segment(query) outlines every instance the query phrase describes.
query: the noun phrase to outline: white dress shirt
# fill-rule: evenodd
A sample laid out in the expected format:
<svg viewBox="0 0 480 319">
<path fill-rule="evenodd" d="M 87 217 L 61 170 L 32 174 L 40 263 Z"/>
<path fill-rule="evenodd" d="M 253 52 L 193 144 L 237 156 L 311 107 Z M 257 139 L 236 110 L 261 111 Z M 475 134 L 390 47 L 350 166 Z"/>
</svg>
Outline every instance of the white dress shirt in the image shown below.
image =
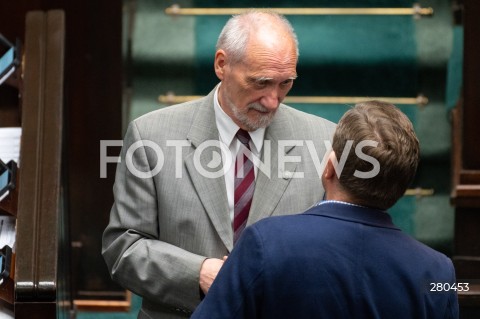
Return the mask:
<svg viewBox="0 0 480 319">
<path fill-rule="evenodd" d="M 230 217 L 233 222 L 234 214 L 234 191 L 235 159 L 241 144 L 235 136 L 240 127 L 224 112 L 219 103 L 218 98 L 218 89 L 221 85 L 218 85 L 214 94 L 214 105 L 216 125 L 219 132 L 219 136 L 220 142 L 224 144 L 229 148 L 233 164 L 228 167 L 224 164 L 224 175 L 227 194 L 228 204 Z M 251 138 L 250 145 L 251 151 L 254 157 L 262 158 L 260 156 L 262 150 L 265 132 L 266 128 L 261 128 L 249 133 Z M 257 177 L 258 167 L 254 164 L 255 176 Z"/>
</svg>

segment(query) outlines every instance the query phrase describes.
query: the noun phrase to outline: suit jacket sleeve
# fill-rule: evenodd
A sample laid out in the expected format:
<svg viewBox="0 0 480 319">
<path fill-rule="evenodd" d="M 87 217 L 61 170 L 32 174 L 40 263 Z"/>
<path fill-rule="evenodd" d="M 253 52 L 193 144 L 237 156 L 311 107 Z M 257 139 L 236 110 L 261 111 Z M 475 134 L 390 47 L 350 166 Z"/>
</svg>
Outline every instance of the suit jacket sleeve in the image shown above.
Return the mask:
<svg viewBox="0 0 480 319">
<path fill-rule="evenodd" d="M 450 290 L 449 293 L 447 305 L 447 308 L 445 312 L 445 318 L 448 319 L 455 319 L 459 318 L 459 312 L 458 295 L 456 291 L 454 290 Z M 452 262 L 449 258 L 448 261 L 450 265 L 451 279 L 447 282 L 452 283 L 456 283 L 456 276 L 454 267 Z"/>
<path fill-rule="evenodd" d="M 103 235 L 102 252 L 112 278 L 125 288 L 155 303 L 159 303 L 176 310 L 185 312 L 192 311 L 200 301 L 199 284 L 199 273 L 201 265 L 205 257 L 194 254 L 167 243 L 159 240 L 158 215 L 158 206 L 155 187 L 152 177 L 142 178 L 135 176 L 127 166 L 126 159 L 126 153 L 130 146 L 134 144 L 133 162 L 138 171 L 150 171 L 157 163 L 150 163 L 142 140 L 134 121 L 129 127 L 124 139 L 124 144 L 122 149 L 121 160 L 117 167 L 114 194 L 115 201 L 110 214 L 110 221 Z"/>
<path fill-rule="evenodd" d="M 259 312 L 262 302 L 264 279 L 263 273 L 264 269 L 264 253 L 260 234 L 254 224 L 246 229 L 239 241 L 223 266 L 205 298 L 197 308 L 191 318 L 196 319 L 203 318 L 207 319 L 244 318 L 254 319 L 259 317 Z"/>
</svg>

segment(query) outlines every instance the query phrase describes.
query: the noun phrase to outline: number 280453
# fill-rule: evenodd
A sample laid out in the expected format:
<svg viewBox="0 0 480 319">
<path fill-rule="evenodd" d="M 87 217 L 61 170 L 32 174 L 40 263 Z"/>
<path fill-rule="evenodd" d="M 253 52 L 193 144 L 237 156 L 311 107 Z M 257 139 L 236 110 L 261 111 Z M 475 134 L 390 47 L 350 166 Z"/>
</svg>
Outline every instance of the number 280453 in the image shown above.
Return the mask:
<svg viewBox="0 0 480 319">
<path fill-rule="evenodd" d="M 461 292 L 465 292 L 469 291 L 469 283 L 435 283 L 431 282 L 430 284 L 429 282 L 430 292 L 447 292 L 452 291 Z"/>
</svg>

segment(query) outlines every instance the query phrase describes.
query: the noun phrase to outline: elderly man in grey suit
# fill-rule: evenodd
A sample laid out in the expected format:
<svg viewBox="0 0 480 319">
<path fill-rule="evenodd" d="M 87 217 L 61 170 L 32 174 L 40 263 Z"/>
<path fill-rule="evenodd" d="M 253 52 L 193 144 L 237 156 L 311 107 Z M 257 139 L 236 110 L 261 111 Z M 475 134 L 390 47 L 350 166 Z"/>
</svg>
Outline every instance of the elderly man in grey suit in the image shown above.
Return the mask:
<svg viewBox="0 0 480 319">
<path fill-rule="evenodd" d="M 219 37 L 214 62 L 214 70 L 221 82 L 209 95 L 201 99 L 152 112 L 133 121 L 126 132 L 114 188 L 115 201 L 110 214 L 110 221 L 103 235 L 103 256 L 114 280 L 143 298 L 138 318 L 188 318 L 209 288 L 244 227 L 268 216 L 301 212 L 320 200 L 324 192 L 320 180 L 323 158 L 335 128 L 334 124 L 324 119 L 298 111 L 281 103 L 292 86 L 297 75 L 298 43 L 292 27 L 285 18 L 273 12 L 251 11 L 231 18 L 227 23 Z"/>
</svg>

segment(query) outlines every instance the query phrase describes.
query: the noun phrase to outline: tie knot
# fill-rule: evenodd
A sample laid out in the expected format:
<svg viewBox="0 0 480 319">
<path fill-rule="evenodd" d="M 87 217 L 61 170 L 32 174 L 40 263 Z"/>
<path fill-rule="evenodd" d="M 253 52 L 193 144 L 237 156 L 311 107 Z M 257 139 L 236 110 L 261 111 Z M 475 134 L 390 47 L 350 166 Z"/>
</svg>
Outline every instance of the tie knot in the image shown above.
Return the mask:
<svg viewBox="0 0 480 319">
<path fill-rule="evenodd" d="M 236 135 L 239 141 L 248 148 L 249 148 L 249 142 L 251 139 L 251 138 L 248 132 L 242 129 L 239 129 Z"/>
</svg>

